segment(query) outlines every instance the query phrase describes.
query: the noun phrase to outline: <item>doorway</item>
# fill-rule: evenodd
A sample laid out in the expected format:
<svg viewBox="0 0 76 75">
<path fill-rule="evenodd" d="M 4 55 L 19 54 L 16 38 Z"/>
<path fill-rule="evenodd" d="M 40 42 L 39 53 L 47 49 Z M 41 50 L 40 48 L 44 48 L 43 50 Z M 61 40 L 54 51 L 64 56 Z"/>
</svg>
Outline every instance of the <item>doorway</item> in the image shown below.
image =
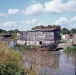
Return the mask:
<svg viewBox="0 0 76 75">
<path fill-rule="evenodd" d="M 42 41 L 39 41 L 39 45 L 42 45 Z"/>
</svg>

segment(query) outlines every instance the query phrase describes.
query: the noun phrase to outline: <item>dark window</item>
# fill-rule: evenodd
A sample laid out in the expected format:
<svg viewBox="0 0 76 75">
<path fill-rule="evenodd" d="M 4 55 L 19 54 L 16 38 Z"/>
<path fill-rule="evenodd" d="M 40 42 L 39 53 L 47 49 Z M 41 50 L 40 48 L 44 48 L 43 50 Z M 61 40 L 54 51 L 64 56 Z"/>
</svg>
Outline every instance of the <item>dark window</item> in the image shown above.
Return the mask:
<svg viewBox="0 0 76 75">
<path fill-rule="evenodd" d="M 39 44 L 42 45 L 42 41 L 39 41 Z"/>
</svg>

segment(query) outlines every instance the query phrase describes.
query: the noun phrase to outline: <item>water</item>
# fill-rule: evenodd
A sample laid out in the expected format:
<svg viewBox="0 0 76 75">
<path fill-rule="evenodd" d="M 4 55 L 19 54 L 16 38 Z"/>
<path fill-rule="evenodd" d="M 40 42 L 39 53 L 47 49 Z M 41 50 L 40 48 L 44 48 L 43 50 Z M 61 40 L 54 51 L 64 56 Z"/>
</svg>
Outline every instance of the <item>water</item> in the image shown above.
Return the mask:
<svg viewBox="0 0 76 75">
<path fill-rule="evenodd" d="M 75 62 L 76 64 L 75 59 L 75 54 L 66 53 L 62 52 L 58 52 L 57 50 L 57 52 L 49 51 L 26 51 L 23 55 L 24 60 L 25 64 L 26 67 L 30 67 L 35 68 L 35 71 L 36 69 L 37 73 L 41 73 L 41 75 L 76 75 L 75 72 L 76 72 L 75 69 Z"/>
</svg>

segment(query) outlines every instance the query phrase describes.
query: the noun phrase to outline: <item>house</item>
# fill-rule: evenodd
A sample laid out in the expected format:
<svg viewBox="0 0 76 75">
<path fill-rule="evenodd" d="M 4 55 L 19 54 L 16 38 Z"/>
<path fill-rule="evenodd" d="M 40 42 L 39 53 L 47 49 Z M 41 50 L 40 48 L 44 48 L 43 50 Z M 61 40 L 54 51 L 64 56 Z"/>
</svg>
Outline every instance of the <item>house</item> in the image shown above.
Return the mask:
<svg viewBox="0 0 76 75">
<path fill-rule="evenodd" d="M 61 38 L 63 40 L 69 40 L 70 39 L 70 35 L 68 34 L 63 34 Z"/>
<path fill-rule="evenodd" d="M 10 33 L 9 31 L 5 33 L 4 38 L 10 38 L 12 36 L 11 31 Z"/>
<path fill-rule="evenodd" d="M 74 34 L 72 40 L 72 44 L 76 46 L 76 34 Z"/>
<path fill-rule="evenodd" d="M 17 32 L 17 37 L 20 39 L 22 39 L 22 32 Z"/>
<path fill-rule="evenodd" d="M 43 28 L 45 29 L 40 29 L 28 31 L 23 31 L 22 34 L 22 40 L 23 40 L 27 41 L 24 43 L 27 45 L 38 45 L 39 46 L 44 45 L 48 45 L 57 41 L 58 40 L 60 40 L 60 29 L 54 28 Z"/>
<path fill-rule="evenodd" d="M 4 37 L 0 37 L 0 41 L 4 41 Z"/>
</svg>

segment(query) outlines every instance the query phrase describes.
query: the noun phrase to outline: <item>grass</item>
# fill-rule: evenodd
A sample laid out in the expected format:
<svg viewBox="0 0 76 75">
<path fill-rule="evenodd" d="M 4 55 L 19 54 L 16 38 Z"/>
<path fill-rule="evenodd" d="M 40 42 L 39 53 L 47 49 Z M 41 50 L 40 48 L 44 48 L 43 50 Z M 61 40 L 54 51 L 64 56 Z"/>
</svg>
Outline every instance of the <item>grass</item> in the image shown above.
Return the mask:
<svg viewBox="0 0 76 75">
<path fill-rule="evenodd" d="M 23 61 L 22 54 L 21 55 L 20 51 L 16 50 L 14 50 L 8 47 L 8 45 L 3 44 L 5 43 L 0 42 L 0 75 L 36 75 L 36 73 L 33 68 L 33 70 L 29 69 L 31 68 L 26 68 Z"/>
<path fill-rule="evenodd" d="M 1 37 L 6 33 L 0 33 L 0 37 Z"/>
<path fill-rule="evenodd" d="M 67 47 L 65 51 L 68 52 L 76 52 L 76 46 L 71 46 L 73 47 Z"/>
<path fill-rule="evenodd" d="M 24 51 L 31 50 L 36 50 L 37 46 L 33 45 L 16 45 L 17 48 L 18 46 L 20 50 L 24 52 Z"/>
</svg>

